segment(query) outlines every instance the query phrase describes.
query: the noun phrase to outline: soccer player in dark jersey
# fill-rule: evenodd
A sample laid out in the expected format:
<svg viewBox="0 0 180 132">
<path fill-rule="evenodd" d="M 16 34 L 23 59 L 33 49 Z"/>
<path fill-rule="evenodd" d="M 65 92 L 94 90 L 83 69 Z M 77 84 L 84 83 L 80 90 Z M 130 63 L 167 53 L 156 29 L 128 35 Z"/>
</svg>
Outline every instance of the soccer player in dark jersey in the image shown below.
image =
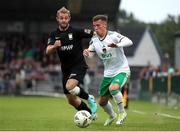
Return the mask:
<svg viewBox="0 0 180 132">
<path fill-rule="evenodd" d="M 50 33 L 46 50 L 46 54 L 50 54 L 56 51 L 59 57 L 61 63 L 61 67 L 63 76 L 62 80 L 64 93 L 66 95 L 68 102 L 78 110 L 86 110 L 90 112 L 92 116 L 92 119 L 96 119 L 96 115 L 97 105 L 93 95 L 90 95 L 84 91 L 85 90 L 80 87 L 81 82 L 82 84 L 87 69 L 87 65 L 84 58 L 83 53 L 83 49 L 81 44 L 81 40 L 84 38 L 91 38 L 93 35 L 93 31 L 92 31 L 88 29 L 79 29 L 72 27 L 69 23 L 71 18 L 70 13 L 71 12 L 64 7 L 63 7 L 57 11 L 56 19 L 58 23 L 59 27 L 55 31 Z M 84 99 L 88 101 L 89 107 L 83 102 L 80 98 Z"/>
</svg>

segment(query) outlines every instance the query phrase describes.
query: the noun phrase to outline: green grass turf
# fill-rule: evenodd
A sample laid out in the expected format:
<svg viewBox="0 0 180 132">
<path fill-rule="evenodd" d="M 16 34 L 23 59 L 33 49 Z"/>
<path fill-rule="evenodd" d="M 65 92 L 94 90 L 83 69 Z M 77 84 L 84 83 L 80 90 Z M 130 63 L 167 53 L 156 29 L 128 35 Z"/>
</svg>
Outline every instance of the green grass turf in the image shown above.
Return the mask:
<svg viewBox="0 0 180 132">
<path fill-rule="evenodd" d="M 165 113 L 176 117 L 180 117 L 180 108 L 176 109 L 168 107 L 162 105 L 154 104 L 148 102 L 138 101 L 130 101 L 129 105 L 129 109 L 127 111 L 128 115 L 123 125 L 121 126 L 116 126 L 114 122 L 110 127 L 104 127 L 103 124 L 107 117 L 106 113 L 102 109 L 102 108 L 98 106 L 98 119 L 94 122 L 87 128 L 79 128 L 74 124 L 73 119 L 76 110 L 66 102 L 66 99 L 62 97 L 57 98 L 49 97 L 4 97 L 0 96 L 0 130 L 3 131 L 7 130 L 12 131 L 148 131 L 146 130 L 153 131 L 180 131 L 180 118 L 176 118 L 164 117 L 155 113 Z M 140 114 L 132 111 L 136 111 L 145 112 Z"/>
</svg>

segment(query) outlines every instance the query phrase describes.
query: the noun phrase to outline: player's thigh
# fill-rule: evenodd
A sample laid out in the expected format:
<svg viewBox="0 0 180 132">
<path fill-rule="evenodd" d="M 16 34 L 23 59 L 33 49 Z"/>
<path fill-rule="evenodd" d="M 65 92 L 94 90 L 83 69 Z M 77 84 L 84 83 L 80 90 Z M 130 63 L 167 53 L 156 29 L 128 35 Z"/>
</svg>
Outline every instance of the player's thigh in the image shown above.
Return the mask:
<svg viewBox="0 0 180 132">
<path fill-rule="evenodd" d="M 69 74 L 67 74 L 63 73 L 62 81 L 63 87 L 63 91 L 65 95 L 68 94 L 70 94 L 68 90 L 66 88 L 66 84 L 69 77 Z"/>
<path fill-rule="evenodd" d="M 118 84 L 120 89 L 124 86 L 125 83 L 127 83 L 129 76 L 127 73 L 120 73 L 114 77 L 113 78 L 111 84 L 111 85 L 114 84 Z"/>
<path fill-rule="evenodd" d="M 70 90 L 74 88 L 75 86 L 79 85 L 79 83 L 83 82 L 84 77 L 86 73 L 86 68 L 85 68 L 81 66 L 76 66 L 70 69 L 68 69 L 68 71 L 63 72 L 63 76 L 62 80 L 63 84 L 63 88 L 64 94 L 70 94 L 69 91 Z"/>
<path fill-rule="evenodd" d="M 78 81 L 78 83 L 83 84 L 83 82 L 87 69 L 86 67 L 80 66 L 76 66 L 72 68 L 71 71 L 70 76 L 69 74 L 69 79 L 74 79 Z"/>
<path fill-rule="evenodd" d="M 68 91 L 73 89 L 74 87 L 78 85 L 79 81 L 75 79 L 68 79 L 66 83 L 66 88 Z"/>
<path fill-rule="evenodd" d="M 99 88 L 99 95 L 100 97 L 110 95 L 109 91 L 109 87 L 111 83 L 111 78 L 104 77 L 101 82 Z"/>
</svg>

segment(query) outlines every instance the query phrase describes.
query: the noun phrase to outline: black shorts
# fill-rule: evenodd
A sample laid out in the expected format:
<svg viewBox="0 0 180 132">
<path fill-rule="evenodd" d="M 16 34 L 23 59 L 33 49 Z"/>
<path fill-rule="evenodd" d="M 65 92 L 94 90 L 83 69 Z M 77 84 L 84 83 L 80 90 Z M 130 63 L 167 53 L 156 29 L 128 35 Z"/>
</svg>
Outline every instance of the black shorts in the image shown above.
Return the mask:
<svg viewBox="0 0 180 132">
<path fill-rule="evenodd" d="M 69 94 L 69 92 L 66 88 L 66 84 L 68 79 L 75 79 L 79 81 L 79 84 L 77 85 L 82 84 L 83 84 L 84 77 L 86 73 L 87 69 L 88 68 L 80 66 L 76 66 L 70 69 L 67 69 L 62 72 L 63 76 L 62 77 L 63 88 L 64 94 Z"/>
</svg>

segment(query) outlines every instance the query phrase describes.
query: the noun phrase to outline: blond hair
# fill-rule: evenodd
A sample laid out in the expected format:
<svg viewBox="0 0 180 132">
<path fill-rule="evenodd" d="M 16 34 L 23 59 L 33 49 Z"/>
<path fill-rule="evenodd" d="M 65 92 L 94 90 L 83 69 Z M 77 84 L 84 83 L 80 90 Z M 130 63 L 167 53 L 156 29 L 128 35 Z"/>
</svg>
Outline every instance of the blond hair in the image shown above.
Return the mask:
<svg viewBox="0 0 180 132">
<path fill-rule="evenodd" d="M 70 18 L 70 11 L 64 7 L 63 7 L 61 8 L 57 11 L 56 17 L 57 16 L 58 18 L 59 13 L 63 13 L 66 14 L 66 12 L 69 16 Z"/>
<path fill-rule="evenodd" d="M 96 21 L 101 20 L 107 22 L 108 22 L 108 16 L 106 15 L 98 15 L 94 16 L 92 20 L 93 22 Z"/>
</svg>

